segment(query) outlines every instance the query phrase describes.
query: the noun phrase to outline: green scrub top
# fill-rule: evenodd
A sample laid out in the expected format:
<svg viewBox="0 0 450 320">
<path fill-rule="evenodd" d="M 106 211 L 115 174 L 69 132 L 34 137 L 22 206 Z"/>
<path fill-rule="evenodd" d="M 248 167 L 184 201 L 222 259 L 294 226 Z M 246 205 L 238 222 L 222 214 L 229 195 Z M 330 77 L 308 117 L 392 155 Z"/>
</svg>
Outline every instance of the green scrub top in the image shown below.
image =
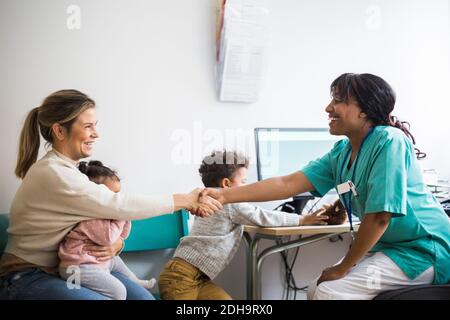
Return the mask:
<svg viewBox="0 0 450 320">
<path fill-rule="evenodd" d="M 444 284 L 450 282 L 450 220 L 437 200 L 431 193 L 423 181 L 420 167 L 416 158 L 413 145 L 403 132 L 397 128 L 386 126 L 376 126 L 367 138 L 359 152 L 354 182 L 358 196 L 351 196 L 353 214 L 362 221 L 364 214 L 388 212 L 393 215 L 388 228 L 370 252 L 381 251 L 393 260 L 410 279 L 414 279 L 430 267 L 434 266 L 434 284 Z M 351 146 L 348 139 L 344 139 L 337 142 L 329 153 L 305 166 L 302 171 L 315 188 L 314 195 L 322 196 L 339 184 L 352 179 L 355 162 L 347 169 L 350 156 L 347 156 Z"/>
</svg>

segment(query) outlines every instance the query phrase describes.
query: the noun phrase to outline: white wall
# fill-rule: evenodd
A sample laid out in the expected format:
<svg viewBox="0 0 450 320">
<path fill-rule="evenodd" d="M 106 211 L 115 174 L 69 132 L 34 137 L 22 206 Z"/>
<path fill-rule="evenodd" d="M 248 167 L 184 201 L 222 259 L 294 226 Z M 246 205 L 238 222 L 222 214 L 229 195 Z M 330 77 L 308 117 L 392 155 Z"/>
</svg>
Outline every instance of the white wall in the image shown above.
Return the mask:
<svg viewBox="0 0 450 320">
<path fill-rule="evenodd" d="M 7 212 L 19 182 L 13 175 L 19 131 L 26 113 L 41 102 L 47 94 L 62 88 L 76 88 L 89 94 L 97 101 L 101 139 L 96 144 L 95 156 L 118 169 L 123 180 L 123 189 L 128 192 L 151 193 L 185 192 L 201 184 L 196 172 L 201 156 L 220 142 L 211 140 L 215 136 L 229 136 L 225 144 L 232 145 L 240 139 L 248 142 L 247 150 L 254 159 L 252 128 L 260 126 L 289 127 L 323 127 L 327 125 L 324 108 L 329 99 L 329 83 L 342 72 L 370 72 L 382 76 L 395 88 L 398 98 L 396 113 L 400 118 L 410 121 L 419 147 L 430 155 L 424 166 L 436 168 L 441 178 L 450 179 L 449 152 L 446 146 L 449 134 L 450 49 L 449 0 L 349 0 L 343 1 L 321 0 L 310 1 L 282 0 L 272 1 L 272 41 L 268 79 L 259 102 L 252 104 L 219 103 L 216 99 L 214 84 L 214 52 L 215 0 L 134 0 L 130 1 L 108 0 L 42 0 L 36 1 L 0 0 L 0 145 L 2 152 L 0 171 L 0 211 Z M 326 241 L 304 249 L 296 275 L 300 284 L 308 282 L 321 268 L 334 262 L 345 252 L 348 239 L 343 243 L 330 244 Z M 141 275 L 156 275 L 170 252 L 163 254 L 135 254 L 126 256 L 131 266 Z M 245 272 L 242 247 L 233 263 L 218 279 L 237 298 L 244 298 L 243 278 L 236 280 L 236 274 Z M 281 298 L 279 257 L 271 257 L 264 270 L 263 298 Z M 181 165 L 173 162 L 172 153 L 179 142 L 172 134 L 184 131 L 191 135 L 192 145 L 187 163 Z M 71 3 L 81 7 L 81 30 L 68 30 L 66 9 Z M 255 170 L 252 166 L 250 181 L 255 179 Z M 136 262 L 140 258 L 149 262 L 143 265 Z"/>
</svg>

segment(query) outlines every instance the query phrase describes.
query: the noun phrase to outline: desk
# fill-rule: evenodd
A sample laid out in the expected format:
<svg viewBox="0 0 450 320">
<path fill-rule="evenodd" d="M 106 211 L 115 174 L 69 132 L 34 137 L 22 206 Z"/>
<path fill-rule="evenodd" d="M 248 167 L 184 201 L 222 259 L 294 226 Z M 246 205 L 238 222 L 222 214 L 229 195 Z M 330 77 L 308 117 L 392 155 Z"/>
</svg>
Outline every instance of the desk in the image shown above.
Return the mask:
<svg viewBox="0 0 450 320">
<path fill-rule="evenodd" d="M 247 252 L 246 256 L 247 262 L 247 300 L 261 300 L 261 274 L 262 264 L 265 258 L 272 254 L 299 247 L 344 233 L 349 232 L 350 227 L 348 222 L 342 225 L 324 226 L 309 226 L 287 227 L 277 227 L 263 228 L 251 226 L 244 226 L 244 238 L 247 245 Z M 300 236 L 298 239 L 271 246 L 258 253 L 258 244 L 261 239 L 265 239 L 274 240 L 279 239 L 284 236 L 294 236 Z M 353 224 L 356 232 L 359 227 L 359 222 Z M 303 238 L 304 235 L 310 235 L 309 237 Z M 252 238 L 251 234 L 254 234 Z"/>
</svg>

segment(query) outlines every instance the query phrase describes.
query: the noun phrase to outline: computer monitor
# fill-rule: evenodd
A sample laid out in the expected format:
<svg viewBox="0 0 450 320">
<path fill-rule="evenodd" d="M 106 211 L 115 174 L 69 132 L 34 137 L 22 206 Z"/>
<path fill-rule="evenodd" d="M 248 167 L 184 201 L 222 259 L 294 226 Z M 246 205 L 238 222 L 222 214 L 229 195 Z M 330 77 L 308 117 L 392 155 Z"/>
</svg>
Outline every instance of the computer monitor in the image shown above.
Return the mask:
<svg viewBox="0 0 450 320">
<path fill-rule="evenodd" d="M 255 128 L 255 139 L 257 162 L 257 170 L 258 180 L 263 180 L 273 177 L 286 175 L 300 170 L 311 161 L 321 157 L 331 150 L 333 146 L 337 141 L 342 139 L 342 136 L 334 136 L 329 133 L 329 129 L 325 128 Z M 301 211 L 308 200 L 314 198 L 310 193 L 304 193 L 293 198 L 306 200 L 301 202 L 299 210 Z"/>
<path fill-rule="evenodd" d="M 321 157 L 331 150 L 333 146 L 337 141 L 343 138 L 340 136 L 334 136 L 329 133 L 328 129 L 324 128 L 255 128 L 255 140 L 257 160 L 257 168 L 258 180 L 261 180 L 277 176 L 281 176 L 289 174 L 299 170 L 311 161 Z"/>
</svg>

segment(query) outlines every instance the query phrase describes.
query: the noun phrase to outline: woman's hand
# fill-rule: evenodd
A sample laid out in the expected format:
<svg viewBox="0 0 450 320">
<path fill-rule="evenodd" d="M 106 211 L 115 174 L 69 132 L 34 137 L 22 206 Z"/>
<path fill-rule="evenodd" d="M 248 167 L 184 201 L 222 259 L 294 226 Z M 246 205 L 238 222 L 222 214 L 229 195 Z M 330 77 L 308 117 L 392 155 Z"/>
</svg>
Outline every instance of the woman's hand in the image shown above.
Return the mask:
<svg viewBox="0 0 450 320">
<path fill-rule="evenodd" d="M 207 196 L 200 198 L 200 194 L 202 190 L 201 188 L 196 188 L 192 192 L 188 194 L 188 205 L 186 209 L 196 216 L 206 217 L 214 213 L 218 210 L 222 209 L 222 204 L 214 198 Z"/>
<path fill-rule="evenodd" d="M 339 263 L 338 265 L 331 267 L 327 268 L 323 271 L 321 276 L 317 282 L 317 286 L 318 285 L 322 282 L 327 281 L 337 280 L 342 278 L 350 271 L 341 265 Z"/>
<path fill-rule="evenodd" d="M 300 225 L 327 225 L 326 219 L 327 220 L 330 218 L 327 216 L 325 216 L 320 215 L 326 211 L 324 208 L 318 210 L 311 214 L 309 214 L 303 215 L 300 221 Z"/>
<path fill-rule="evenodd" d="M 112 259 L 123 248 L 124 243 L 123 239 L 119 237 L 119 238 L 116 242 L 109 246 L 100 246 L 89 240 L 85 240 L 86 244 L 83 248 L 87 251 L 89 255 L 96 257 L 97 261 L 107 261 Z"/>
</svg>

